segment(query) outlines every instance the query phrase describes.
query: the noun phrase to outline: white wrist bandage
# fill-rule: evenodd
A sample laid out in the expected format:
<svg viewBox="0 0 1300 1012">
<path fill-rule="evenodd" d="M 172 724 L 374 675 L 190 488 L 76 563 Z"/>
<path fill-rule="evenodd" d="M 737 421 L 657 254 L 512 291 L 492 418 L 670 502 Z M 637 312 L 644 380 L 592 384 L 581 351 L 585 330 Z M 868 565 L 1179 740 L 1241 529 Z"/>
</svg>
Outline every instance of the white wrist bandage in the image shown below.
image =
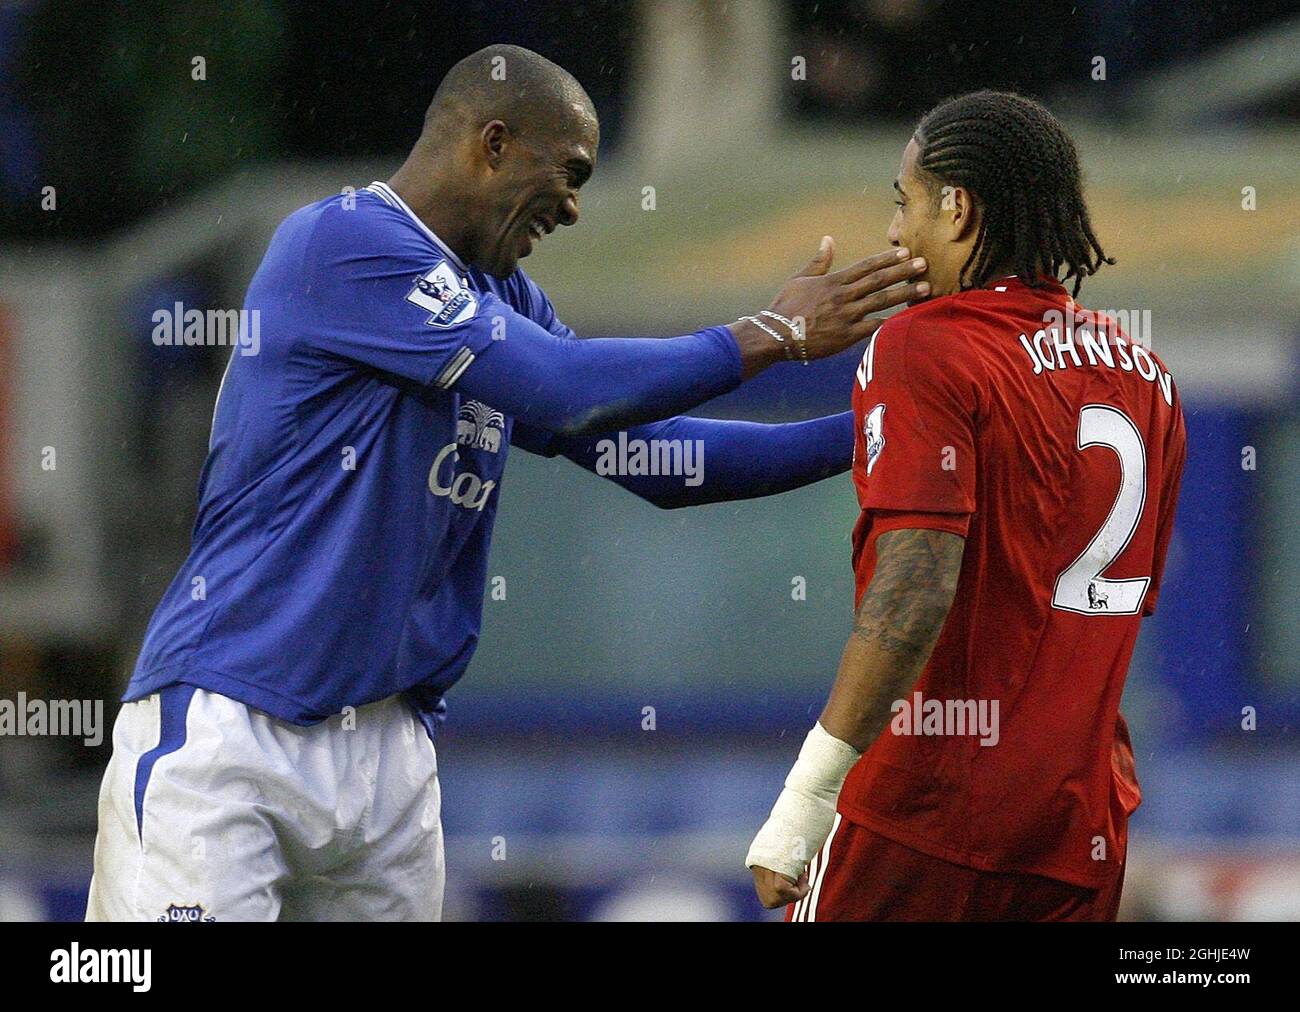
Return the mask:
<svg viewBox="0 0 1300 1012">
<path fill-rule="evenodd" d="M 830 735 L 818 722 L 809 733 L 768 819 L 756 836 L 746 857 L 746 867 L 761 866 L 785 875 L 796 881 L 813 855 L 822 848 L 833 822 L 838 796 L 846 776 L 862 755 L 852 746 Z"/>
</svg>

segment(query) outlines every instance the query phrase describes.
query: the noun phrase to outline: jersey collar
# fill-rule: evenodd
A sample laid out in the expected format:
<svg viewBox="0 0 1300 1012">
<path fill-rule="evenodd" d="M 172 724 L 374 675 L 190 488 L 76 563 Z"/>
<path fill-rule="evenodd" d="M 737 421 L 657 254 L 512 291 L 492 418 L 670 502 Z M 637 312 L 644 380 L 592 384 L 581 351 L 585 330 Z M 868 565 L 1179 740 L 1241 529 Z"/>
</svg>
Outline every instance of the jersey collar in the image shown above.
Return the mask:
<svg viewBox="0 0 1300 1012">
<path fill-rule="evenodd" d="M 455 268 L 462 274 L 468 274 L 468 269 L 458 256 L 415 214 L 405 202 L 386 182 L 375 181 L 365 188 L 390 205 L 406 213 L 446 256 Z"/>
<path fill-rule="evenodd" d="M 1005 292 L 1009 290 L 1022 290 L 1030 288 L 1017 274 L 1009 274 L 992 278 L 980 286 L 980 290 L 989 290 L 997 292 Z M 1045 276 L 1041 280 L 1045 283 L 1040 287 L 1050 291 L 1059 290 L 1064 293 L 1064 287 L 1058 279 Z"/>
</svg>

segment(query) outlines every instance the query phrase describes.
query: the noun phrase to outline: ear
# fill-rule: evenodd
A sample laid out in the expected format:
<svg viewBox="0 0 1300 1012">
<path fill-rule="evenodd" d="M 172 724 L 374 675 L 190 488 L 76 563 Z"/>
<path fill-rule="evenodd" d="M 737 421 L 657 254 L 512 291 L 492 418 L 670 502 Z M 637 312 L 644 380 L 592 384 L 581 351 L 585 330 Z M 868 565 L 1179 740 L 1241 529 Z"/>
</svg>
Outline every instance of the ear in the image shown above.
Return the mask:
<svg viewBox="0 0 1300 1012">
<path fill-rule="evenodd" d="M 953 241 L 961 241 L 976 236 L 978 228 L 978 209 L 971 193 L 963 187 L 945 187 L 941 207 L 940 213 L 950 218 L 950 236 Z"/>
<path fill-rule="evenodd" d="M 487 165 L 494 170 L 499 169 L 511 141 L 509 129 L 503 121 L 493 120 L 484 125 L 480 133 L 480 150 Z"/>
</svg>

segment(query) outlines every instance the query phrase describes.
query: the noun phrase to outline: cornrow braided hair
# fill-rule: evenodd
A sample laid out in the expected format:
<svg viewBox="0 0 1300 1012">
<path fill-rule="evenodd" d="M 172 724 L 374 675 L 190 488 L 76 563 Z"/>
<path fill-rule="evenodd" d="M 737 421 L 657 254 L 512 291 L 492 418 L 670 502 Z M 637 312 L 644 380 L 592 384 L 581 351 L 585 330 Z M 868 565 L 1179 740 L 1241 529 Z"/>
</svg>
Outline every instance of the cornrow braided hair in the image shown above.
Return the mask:
<svg viewBox="0 0 1300 1012">
<path fill-rule="evenodd" d="M 994 272 L 1009 263 L 1027 284 L 1038 287 L 1045 276 L 1065 281 L 1074 278 L 1073 292 L 1077 297 L 1084 278 L 1095 274 L 1102 264 L 1115 264 L 1115 259 L 1106 256 L 1092 229 L 1084 197 L 1076 148 L 1063 127 L 1041 104 L 1012 93 L 983 90 L 947 100 L 925 114 L 914 132 L 919 149 L 917 166 L 941 184 L 963 187 L 971 193 L 982 212 L 975 245 L 961 272 L 963 288 L 983 286 Z"/>
</svg>

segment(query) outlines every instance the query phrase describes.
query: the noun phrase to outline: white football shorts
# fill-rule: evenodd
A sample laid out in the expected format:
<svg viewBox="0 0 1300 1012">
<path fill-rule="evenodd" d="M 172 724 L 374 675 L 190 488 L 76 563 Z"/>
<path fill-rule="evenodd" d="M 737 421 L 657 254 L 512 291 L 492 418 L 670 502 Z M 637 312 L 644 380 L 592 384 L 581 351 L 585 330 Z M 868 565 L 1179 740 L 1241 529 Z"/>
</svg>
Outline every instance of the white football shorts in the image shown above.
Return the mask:
<svg viewBox="0 0 1300 1012">
<path fill-rule="evenodd" d="M 229 698 L 190 686 L 176 685 L 122 707 L 114 726 L 112 755 L 102 785 L 87 921 L 439 920 L 445 876 L 436 755 L 432 741 L 411 706 L 396 695 L 306 728 L 280 720 Z"/>
</svg>

